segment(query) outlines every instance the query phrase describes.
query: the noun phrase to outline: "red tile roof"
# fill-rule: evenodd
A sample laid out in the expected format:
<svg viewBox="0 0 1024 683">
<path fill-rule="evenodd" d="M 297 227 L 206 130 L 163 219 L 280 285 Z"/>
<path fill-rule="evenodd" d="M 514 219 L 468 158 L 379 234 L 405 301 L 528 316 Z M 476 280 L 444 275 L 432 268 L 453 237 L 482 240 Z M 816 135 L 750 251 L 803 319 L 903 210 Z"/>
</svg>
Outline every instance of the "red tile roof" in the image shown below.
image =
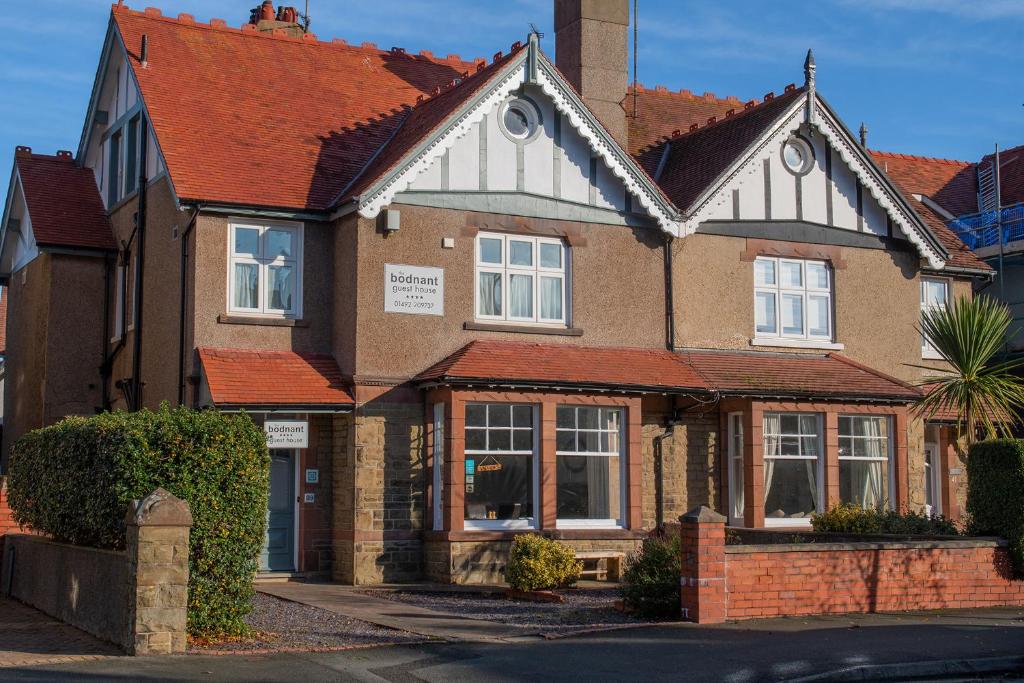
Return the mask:
<svg viewBox="0 0 1024 683">
<path fill-rule="evenodd" d="M 1002 204 L 1009 205 L 1024 202 L 1024 145 L 1000 151 L 1000 181 Z M 995 154 L 985 155 L 981 163 L 991 164 Z"/>
<path fill-rule="evenodd" d="M 950 254 L 946 264 L 955 267 L 983 271 L 992 271 L 993 269 L 989 264 L 982 260 L 946 225 L 945 218 L 932 208 L 905 192 L 908 201 L 922 219 L 929 227 Z"/>
<path fill-rule="evenodd" d="M 870 150 L 870 153 L 879 167 L 903 188 L 905 192 L 925 195 L 941 206 L 952 215 L 956 216 L 977 212 L 977 187 L 976 164 L 968 162 L 937 158 L 933 158 Z"/>
<path fill-rule="evenodd" d="M 476 63 L 453 56 L 445 59 L 377 49 L 374 45 L 353 46 L 338 42 L 317 42 L 313 36 L 294 38 L 261 34 L 253 31 L 196 23 L 187 17 L 176 19 L 161 17 L 156 9 L 139 12 L 115 6 L 112 17 L 128 51 L 177 193 L 181 198 L 297 209 L 326 210 L 405 119 L 418 96 L 427 95 L 476 70 Z M 143 69 L 137 57 L 143 34 L 148 35 L 148 65 Z M 201 107 L 191 94 L 202 93 Z"/>
<path fill-rule="evenodd" d="M 301 353 L 286 351 L 265 351 L 200 348 L 199 355 L 214 404 L 219 407 L 232 406 L 346 406 L 354 404 L 354 400 L 334 359 L 328 355 Z"/>
<path fill-rule="evenodd" d="M 35 239 L 38 245 L 96 249 L 116 249 L 113 233 L 92 171 L 75 164 L 70 152 L 63 152 L 56 156 L 33 154 L 29 148 L 18 148 L 15 155 L 15 163 L 22 185 Z"/>
<path fill-rule="evenodd" d="M 669 351 L 610 347 L 588 347 L 488 340 L 476 340 L 417 376 L 418 383 L 571 386 L 646 391 L 719 391 L 726 394 L 846 399 L 912 401 L 921 395 L 914 387 L 837 354 L 824 355 L 729 351 L 690 351 L 675 353 Z"/>
<path fill-rule="evenodd" d="M 680 354 L 707 380 L 708 386 L 723 393 L 741 395 L 776 395 L 796 397 L 881 399 L 911 401 L 920 397 L 920 392 L 911 385 L 860 364 L 840 354 L 814 354 L 726 351 L 687 351 Z"/>
</svg>

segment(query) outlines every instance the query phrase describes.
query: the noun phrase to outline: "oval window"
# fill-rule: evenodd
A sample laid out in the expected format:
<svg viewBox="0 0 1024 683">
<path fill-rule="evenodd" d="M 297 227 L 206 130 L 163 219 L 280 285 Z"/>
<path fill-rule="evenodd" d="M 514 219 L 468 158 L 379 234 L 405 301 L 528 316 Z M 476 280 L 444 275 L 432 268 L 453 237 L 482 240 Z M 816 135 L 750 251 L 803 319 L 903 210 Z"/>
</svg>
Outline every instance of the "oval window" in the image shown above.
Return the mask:
<svg viewBox="0 0 1024 683">
<path fill-rule="evenodd" d="M 797 137 L 793 137 L 786 141 L 783 146 L 782 153 L 783 162 L 788 170 L 795 174 L 802 175 L 809 171 L 814 161 L 813 152 L 810 146 L 804 139 Z"/>
<path fill-rule="evenodd" d="M 540 121 L 539 113 L 533 104 L 523 99 L 514 99 L 506 103 L 500 117 L 501 125 L 504 133 L 515 142 L 525 141 L 533 137 L 538 129 Z"/>
</svg>

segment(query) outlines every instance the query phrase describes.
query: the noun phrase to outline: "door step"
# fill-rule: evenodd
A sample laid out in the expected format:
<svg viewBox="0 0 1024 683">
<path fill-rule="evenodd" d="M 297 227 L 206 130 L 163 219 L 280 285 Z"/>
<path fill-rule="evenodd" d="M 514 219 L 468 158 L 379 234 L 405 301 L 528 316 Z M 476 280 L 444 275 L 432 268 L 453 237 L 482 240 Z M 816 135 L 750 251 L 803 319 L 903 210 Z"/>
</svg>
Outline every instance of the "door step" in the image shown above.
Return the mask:
<svg viewBox="0 0 1024 683">
<path fill-rule="evenodd" d="M 262 571 L 257 573 L 254 583 L 258 584 L 269 583 L 282 583 L 299 581 L 303 581 L 309 577 L 309 573 L 303 572 L 271 571 L 264 572 Z"/>
</svg>

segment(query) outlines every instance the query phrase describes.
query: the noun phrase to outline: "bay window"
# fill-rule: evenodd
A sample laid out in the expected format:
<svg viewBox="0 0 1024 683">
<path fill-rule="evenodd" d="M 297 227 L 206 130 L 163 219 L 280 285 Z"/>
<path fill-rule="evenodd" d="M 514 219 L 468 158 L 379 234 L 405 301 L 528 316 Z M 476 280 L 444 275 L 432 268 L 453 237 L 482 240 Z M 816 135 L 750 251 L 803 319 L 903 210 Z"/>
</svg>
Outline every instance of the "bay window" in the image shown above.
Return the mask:
<svg viewBox="0 0 1024 683">
<path fill-rule="evenodd" d="M 536 462 L 535 409 L 532 405 L 470 403 L 465 406 L 465 491 L 465 528 L 527 528 L 535 526 L 534 513 L 535 490 L 537 479 L 535 472 Z"/>
<path fill-rule="evenodd" d="M 764 505 L 766 526 L 777 525 L 808 524 L 812 514 L 821 511 L 821 480 L 822 440 L 821 417 L 816 414 L 784 413 L 765 413 L 763 427 L 764 451 Z"/>
<path fill-rule="evenodd" d="M 273 317 L 301 317 L 302 228 L 298 225 L 237 223 L 231 225 L 229 232 L 229 312 Z"/>
<path fill-rule="evenodd" d="M 568 301 L 567 250 L 560 239 L 551 238 L 481 233 L 477 238 L 476 251 L 476 319 L 566 325 Z"/>
<path fill-rule="evenodd" d="M 890 437 L 890 418 L 883 416 L 839 416 L 839 470 L 840 500 L 845 503 L 851 503 L 866 509 L 871 508 L 880 509 L 891 506 L 890 485 L 892 451 Z"/>
<path fill-rule="evenodd" d="M 922 317 L 927 312 L 937 310 L 946 306 L 949 301 L 949 281 L 944 279 L 928 278 L 921 278 L 921 311 Z M 921 345 L 923 358 L 938 359 L 942 357 L 922 332 Z"/>
<path fill-rule="evenodd" d="M 556 408 L 556 473 L 557 521 L 559 527 L 623 527 L 625 500 L 623 442 L 623 410 L 619 408 L 562 405 Z"/>
<path fill-rule="evenodd" d="M 757 257 L 754 266 L 755 296 L 755 334 L 757 338 L 798 340 L 831 342 L 833 335 L 833 299 L 831 270 L 826 262 L 769 257 Z"/>
</svg>

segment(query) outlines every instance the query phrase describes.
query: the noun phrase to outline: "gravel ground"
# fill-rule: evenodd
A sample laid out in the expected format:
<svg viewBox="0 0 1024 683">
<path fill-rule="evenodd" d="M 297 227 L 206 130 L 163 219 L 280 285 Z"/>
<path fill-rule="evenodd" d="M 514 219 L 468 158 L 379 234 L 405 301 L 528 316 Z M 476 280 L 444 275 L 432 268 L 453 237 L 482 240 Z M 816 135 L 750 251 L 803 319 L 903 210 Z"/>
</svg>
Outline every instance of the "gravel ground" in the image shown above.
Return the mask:
<svg viewBox="0 0 1024 683">
<path fill-rule="evenodd" d="M 618 589 L 569 589 L 554 591 L 565 598 L 565 603 L 539 603 L 506 599 L 503 593 L 404 591 L 366 591 L 371 595 L 443 612 L 461 615 L 469 618 L 523 626 L 536 627 L 539 632 L 563 632 L 605 625 L 637 624 L 646 622 L 615 609 L 614 604 L 621 597 Z"/>
<path fill-rule="evenodd" d="M 329 649 L 390 643 L 418 642 L 423 640 L 422 636 L 378 626 L 365 622 L 348 618 L 329 611 L 280 599 L 257 592 L 253 600 L 253 611 L 244 619 L 255 632 L 254 637 L 240 640 L 221 641 L 204 646 L 191 645 L 190 650 L 197 653 L 210 650 L 242 650 Z"/>
</svg>

